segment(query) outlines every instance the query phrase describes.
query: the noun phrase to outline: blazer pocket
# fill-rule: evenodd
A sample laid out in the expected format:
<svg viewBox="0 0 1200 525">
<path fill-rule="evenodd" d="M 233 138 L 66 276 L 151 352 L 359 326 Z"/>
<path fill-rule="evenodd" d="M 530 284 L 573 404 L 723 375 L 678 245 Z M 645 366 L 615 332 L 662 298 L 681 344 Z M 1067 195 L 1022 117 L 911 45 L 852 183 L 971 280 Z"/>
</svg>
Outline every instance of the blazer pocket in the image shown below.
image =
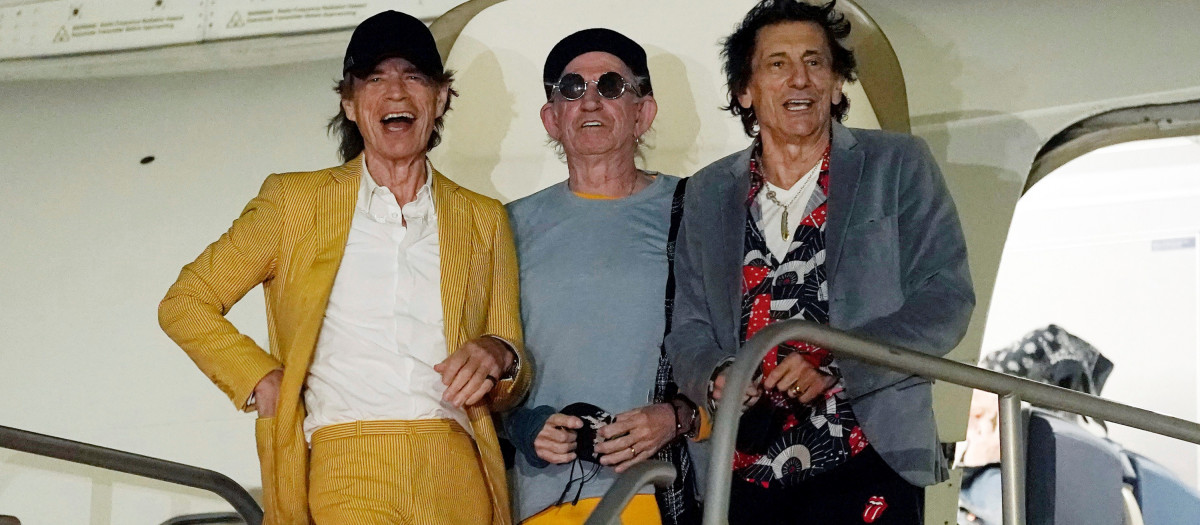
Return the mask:
<svg viewBox="0 0 1200 525">
<path fill-rule="evenodd" d="M 836 281 L 840 289 L 836 296 L 844 298 L 855 297 L 864 299 L 861 306 L 872 311 L 868 318 L 894 311 L 903 302 L 903 294 L 900 267 L 899 236 L 896 216 L 883 217 L 852 225 L 846 230 Z"/>
<path fill-rule="evenodd" d="M 889 215 L 876 218 L 870 218 L 861 222 L 847 226 L 846 235 L 847 240 L 853 237 L 868 235 L 877 235 L 886 232 L 896 232 L 897 224 L 897 219 L 895 215 Z"/>
</svg>

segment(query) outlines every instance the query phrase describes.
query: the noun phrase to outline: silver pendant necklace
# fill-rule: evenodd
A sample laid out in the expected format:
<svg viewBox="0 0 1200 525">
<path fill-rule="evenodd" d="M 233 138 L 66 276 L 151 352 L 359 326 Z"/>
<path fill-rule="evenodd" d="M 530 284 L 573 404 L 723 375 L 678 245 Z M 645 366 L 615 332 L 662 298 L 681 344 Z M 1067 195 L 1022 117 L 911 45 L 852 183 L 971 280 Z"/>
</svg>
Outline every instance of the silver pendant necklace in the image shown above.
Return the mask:
<svg viewBox="0 0 1200 525">
<path fill-rule="evenodd" d="M 779 201 L 775 192 L 768 184 L 765 195 L 772 203 L 783 208 L 781 219 L 781 237 L 786 241 L 789 237 L 789 230 L 788 226 L 789 208 L 793 204 L 803 195 L 811 195 L 812 188 L 815 184 L 822 162 L 818 160 L 818 163 L 804 175 L 798 183 L 802 185 L 799 191 L 785 204 Z"/>
</svg>

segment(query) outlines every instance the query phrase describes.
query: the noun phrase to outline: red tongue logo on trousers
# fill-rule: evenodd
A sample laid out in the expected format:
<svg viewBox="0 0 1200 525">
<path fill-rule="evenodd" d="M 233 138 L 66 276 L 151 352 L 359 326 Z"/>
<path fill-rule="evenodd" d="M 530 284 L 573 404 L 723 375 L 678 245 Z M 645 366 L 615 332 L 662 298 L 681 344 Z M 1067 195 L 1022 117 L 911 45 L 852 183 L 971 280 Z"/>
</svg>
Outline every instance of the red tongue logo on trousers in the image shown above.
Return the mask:
<svg viewBox="0 0 1200 525">
<path fill-rule="evenodd" d="M 866 523 L 872 523 L 881 516 L 888 506 L 884 498 L 880 496 L 873 496 L 869 498 L 863 513 L 863 521 Z"/>
</svg>

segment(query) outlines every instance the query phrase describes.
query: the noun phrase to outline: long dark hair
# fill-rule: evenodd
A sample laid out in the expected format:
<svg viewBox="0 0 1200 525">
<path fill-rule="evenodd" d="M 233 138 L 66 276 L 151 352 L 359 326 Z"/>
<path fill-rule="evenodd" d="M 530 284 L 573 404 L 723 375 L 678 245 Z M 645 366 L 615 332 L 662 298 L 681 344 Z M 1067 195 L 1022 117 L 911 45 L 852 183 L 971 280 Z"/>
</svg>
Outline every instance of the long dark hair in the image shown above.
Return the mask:
<svg viewBox="0 0 1200 525">
<path fill-rule="evenodd" d="M 721 108 L 730 112 L 741 119 L 745 133 L 753 138 L 758 121 L 753 109 L 740 107 L 738 97 L 748 87 L 753 71 L 752 63 L 759 30 L 770 25 L 789 22 L 814 22 L 822 28 L 832 53 L 832 70 L 847 82 L 857 80 L 856 60 L 852 51 L 841 44 L 840 40 L 848 36 L 851 29 L 850 24 L 841 13 L 835 10 L 835 0 L 821 6 L 814 5 L 795 0 L 763 0 L 749 11 L 735 31 L 722 42 L 723 69 L 727 78 L 729 105 Z M 840 102 L 832 106 L 832 116 L 841 123 L 849 109 L 849 99 L 843 94 Z"/>
</svg>

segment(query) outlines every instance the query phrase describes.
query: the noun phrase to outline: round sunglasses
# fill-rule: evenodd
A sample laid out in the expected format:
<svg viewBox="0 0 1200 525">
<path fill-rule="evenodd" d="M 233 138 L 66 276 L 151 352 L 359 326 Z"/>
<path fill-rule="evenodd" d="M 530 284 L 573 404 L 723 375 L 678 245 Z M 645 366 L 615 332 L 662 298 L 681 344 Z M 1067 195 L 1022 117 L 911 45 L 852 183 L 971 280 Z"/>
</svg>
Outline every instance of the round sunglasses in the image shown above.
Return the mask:
<svg viewBox="0 0 1200 525">
<path fill-rule="evenodd" d="M 562 76 L 557 83 L 547 84 L 570 102 L 582 98 L 586 92 L 588 84 L 595 84 L 598 94 L 607 99 L 618 99 L 624 94 L 627 87 L 633 94 L 638 95 L 638 90 L 618 73 L 610 71 L 600 76 L 597 80 L 587 81 L 580 75 L 576 73 L 570 73 Z"/>
</svg>

